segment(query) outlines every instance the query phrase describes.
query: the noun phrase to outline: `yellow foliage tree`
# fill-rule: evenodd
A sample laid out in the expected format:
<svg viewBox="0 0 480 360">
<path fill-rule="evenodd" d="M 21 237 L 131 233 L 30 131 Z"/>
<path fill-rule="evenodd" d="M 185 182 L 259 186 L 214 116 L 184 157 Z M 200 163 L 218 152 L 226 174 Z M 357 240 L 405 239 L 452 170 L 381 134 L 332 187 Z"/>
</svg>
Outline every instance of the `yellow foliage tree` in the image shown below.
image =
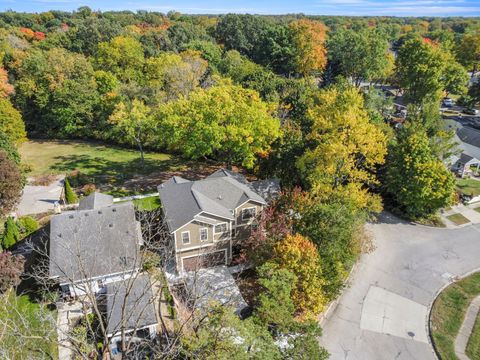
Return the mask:
<svg viewBox="0 0 480 360">
<path fill-rule="evenodd" d="M 279 268 L 288 270 L 297 277 L 296 285 L 292 291 L 292 299 L 297 310 L 303 318 L 310 318 L 316 315 L 323 310 L 326 300 L 322 290 L 323 279 L 322 281 L 320 258 L 316 246 L 307 238 L 299 234 L 294 235 L 289 235 L 275 244 L 273 252 L 272 262 L 276 264 Z"/>
<path fill-rule="evenodd" d="M 318 92 L 314 100 L 315 104 L 308 112 L 313 124 L 307 139 L 312 145 L 296 163 L 306 183 L 312 188 L 315 193 L 327 198 L 334 193 L 339 194 L 343 193 L 356 202 L 359 207 L 373 211 L 381 211 L 381 201 L 379 197 L 370 193 L 367 188 L 379 184 L 376 175 L 376 167 L 384 163 L 387 150 L 387 139 L 380 129 L 370 121 L 368 114 L 364 107 L 364 100 L 359 91 L 351 87 L 344 89 L 333 88 Z"/>
<path fill-rule="evenodd" d="M 290 27 L 293 33 L 293 42 L 296 49 L 295 60 L 297 71 L 305 76 L 310 74 L 313 72 L 322 72 L 326 66 L 327 60 L 327 53 L 325 45 L 327 27 L 321 22 L 306 19 L 302 19 L 291 22 Z"/>
</svg>

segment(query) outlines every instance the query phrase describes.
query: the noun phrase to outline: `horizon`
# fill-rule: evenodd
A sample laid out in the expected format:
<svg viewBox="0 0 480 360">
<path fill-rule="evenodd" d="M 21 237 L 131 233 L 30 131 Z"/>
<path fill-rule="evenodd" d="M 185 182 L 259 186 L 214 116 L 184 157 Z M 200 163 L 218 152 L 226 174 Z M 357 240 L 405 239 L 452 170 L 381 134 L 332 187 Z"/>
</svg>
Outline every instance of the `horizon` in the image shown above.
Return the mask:
<svg viewBox="0 0 480 360">
<path fill-rule="evenodd" d="M 4 12 L 10 10 L 18 12 L 36 13 L 45 12 L 50 10 L 73 11 L 82 6 L 87 6 L 96 11 L 135 11 L 142 10 L 166 13 L 170 11 L 177 11 L 181 13 L 195 15 L 217 15 L 229 13 L 246 13 L 262 15 L 277 15 L 296 14 L 334 16 L 383 16 L 406 17 L 480 17 L 480 0 L 363 0 L 300 0 L 293 4 L 289 1 L 281 0 L 275 2 L 268 0 L 262 2 L 247 0 L 239 4 L 235 1 L 205 0 L 200 1 L 182 0 L 176 0 L 170 4 L 166 3 L 161 4 L 157 1 L 147 0 L 140 1 L 122 0 L 108 0 L 99 2 L 91 0 L 82 1 L 74 0 L 0 0 L 0 11 Z"/>
</svg>

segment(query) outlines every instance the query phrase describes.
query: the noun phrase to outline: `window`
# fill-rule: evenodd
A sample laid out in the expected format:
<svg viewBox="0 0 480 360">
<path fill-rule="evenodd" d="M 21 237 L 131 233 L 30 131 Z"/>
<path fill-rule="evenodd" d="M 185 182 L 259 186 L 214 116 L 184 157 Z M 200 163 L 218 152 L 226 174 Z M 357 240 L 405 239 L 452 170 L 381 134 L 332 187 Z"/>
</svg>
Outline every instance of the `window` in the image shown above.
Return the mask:
<svg viewBox="0 0 480 360">
<path fill-rule="evenodd" d="M 226 223 L 222 223 L 215 226 L 215 234 L 222 234 L 226 232 L 227 232 L 227 225 Z"/>
<path fill-rule="evenodd" d="M 250 207 L 252 208 L 246 208 L 242 210 L 242 220 L 248 220 L 254 218 L 256 213 L 256 208 L 254 207 Z"/>
<path fill-rule="evenodd" d="M 189 244 L 190 242 L 190 232 L 188 231 L 184 232 L 181 233 L 182 243 L 185 244 Z"/>
<path fill-rule="evenodd" d="M 208 228 L 201 228 L 200 231 L 200 241 L 207 241 L 208 239 Z"/>
</svg>

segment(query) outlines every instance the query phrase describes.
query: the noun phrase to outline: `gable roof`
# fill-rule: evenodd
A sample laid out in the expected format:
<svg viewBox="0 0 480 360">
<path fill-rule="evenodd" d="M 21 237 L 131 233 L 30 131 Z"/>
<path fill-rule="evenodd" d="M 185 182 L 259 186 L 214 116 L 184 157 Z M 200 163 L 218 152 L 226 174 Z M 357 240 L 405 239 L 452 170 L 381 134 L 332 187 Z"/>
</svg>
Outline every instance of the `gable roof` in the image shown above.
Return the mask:
<svg viewBox="0 0 480 360">
<path fill-rule="evenodd" d="M 73 282 L 132 270 L 137 267 L 139 245 L 141 241 L 141 233 L 139 225 L 135 218 L 135 213 L 133 203 L 127 202 L 98 209 L 71 211 L 52 217 L 50 225 L 50 252 L 49 271 L 50 277 L 59 277 L 60 281 Z"/>
<path fill-rule="evenodd" d="M 108 195 L 97 192 L 95 192 L 80 200 L 78 210 L 97 209 L 104 208 L 102 207 L 111 206 L 113 203 L 113 196 Z"/>
<path fill-rule="evenodd" d="M 106 307 L 107 327 L 107 333 L 112 335 L 121 331 L 122 324 L 122 320 L 125 321 L 125 330 L 136 330 L 150 325 L 157 324 L 156 314 L 153 302 L 154 300 L 149 276 L 144 274 L 122 281 L 106 284 Z M 122 314 L 122 307 L 124 310 Z"/>
<path fill-rule="evenodd" d="M 172 233 L 189 222 L 202 213 L 206 213 L 227 219 L 228 220 L 233 220 L 234 210 L 239 206 L 248 201 L 252 201 L 262 204 L 266 204 L 265 199 L 253 190 L 249 183 L 242 175 L 224 169 L 220 169 L 203 180 L 194 181 L 190 181 L 183 179 L 179 183 L 178 179 L 172 178 L 162 184 L 158 188 L 159 194 L 168 226 Z"/>
</svg>

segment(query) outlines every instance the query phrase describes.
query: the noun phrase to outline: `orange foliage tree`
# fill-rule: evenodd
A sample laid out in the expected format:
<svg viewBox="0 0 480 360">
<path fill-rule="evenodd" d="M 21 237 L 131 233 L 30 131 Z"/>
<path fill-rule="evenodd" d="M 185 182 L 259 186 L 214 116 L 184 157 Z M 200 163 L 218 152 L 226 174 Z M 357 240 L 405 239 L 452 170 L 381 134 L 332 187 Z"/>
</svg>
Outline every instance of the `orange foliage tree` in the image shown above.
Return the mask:
<svg viewBox="0 0 480 360">
<path fill-rule="evenodd" d="M 325 68 L 327 61 L 327 53 L 325 45 L 327 28 L 322 22 L 312 20 L 302 19 L 290 23 L 290 28 L 293 33 L 293 42 L 296 49 L 295 60 L 297 71 L 305 76 L 314 73 L 322 72 Z"/>
<path fill-rule="evenodd" d="M 286 269 L 295 275 L 297 279 L 294 289 L 292 291 L 292 299 L 295 305 L 297 311 L 302 317 L 307 318 L 313 317 L 323 310 L 326 300 L 322 290 L 323 281 L 321 272 L 320 259 L 316 246 L 307 238 L 299 234 L 285 236 L 287 237 L 276 243 L 273 249 L 273 255 L 270 261 L 282 269 Z"/>
</svg>

